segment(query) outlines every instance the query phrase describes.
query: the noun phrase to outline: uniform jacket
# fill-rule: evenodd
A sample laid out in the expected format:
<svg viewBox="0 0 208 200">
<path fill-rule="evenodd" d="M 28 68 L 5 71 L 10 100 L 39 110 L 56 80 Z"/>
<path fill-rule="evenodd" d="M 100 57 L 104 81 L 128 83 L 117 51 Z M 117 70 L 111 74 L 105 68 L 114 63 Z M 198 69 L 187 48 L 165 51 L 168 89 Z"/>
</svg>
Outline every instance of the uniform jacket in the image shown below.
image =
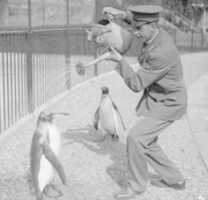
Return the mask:
<svg viewBox="0 0 208 200">
<path fill-rule="evenodd" d="M 125 61 L 121 61 L 120 70 L 120 74 L 123 78 L 128 87 L 135 92 L 139 92 L 143 89 L 143 94 L 141 98 L 136 107 L 136 111 L 138 115 L 142 115 L 151 117 L 163 120 L 168 120 L 173 121 L 178 119 L 186 112 L 187 104 L 187 93 L 184 81 L 183 74 L 182 66 L 179 54 L 172 39 L 167 32 L 162 29 L 160 29 L 158 34 L 152 42 L 144 46 L 141 54 L 138 58 L 141 68 L 135 72 Z"/>
</svg>

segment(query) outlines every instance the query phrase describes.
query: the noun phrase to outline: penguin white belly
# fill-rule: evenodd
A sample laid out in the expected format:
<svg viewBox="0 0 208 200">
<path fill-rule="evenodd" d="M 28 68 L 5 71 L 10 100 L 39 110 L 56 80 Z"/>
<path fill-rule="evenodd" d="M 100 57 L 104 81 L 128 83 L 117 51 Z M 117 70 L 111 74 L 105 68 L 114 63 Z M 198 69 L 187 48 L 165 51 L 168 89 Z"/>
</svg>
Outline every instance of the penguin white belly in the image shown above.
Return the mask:
<svg viewBox="0 0 208 200">
<path fill-rule="evenodd" d="M 116 133 L 116 129 L 115 124 L 117 123 L 116 119 L 117 117 L 111 101 L 108 97 L 107 99 L 104 100 L 100 108 L 100 128 L 109 133 L 114 134 Z"/>
<path fill-rule="evenodd" d="M 49 131 L 50 135 L 49 133 L 50 146 L 54 153 L 58 156 L 58 155 L 60 151 L 61 141 L 61 134 L 57 127 L 55 125 L 51 125 Z"/>
<path fill-rule="evenodd" d="M 40 191 L 42 192 L 46 185 L 48 185 L 52 180 L 54 173 L 53 168 L 49 161 L 46 159 L 44 155 L 43 155 L 40 162 L 40 170 L 38 180 L 39 178 L 39 183 Z"/>
<path fill-rule="evenodd" d="M 41 192 L 42 192 L 46 185 L 47 185 L 52 181 L 54 174 L 54 170 L 52 164 L 48 161 L 44 155 L 42 155 L 40 163 L 40 170 L 38 178 L 39 180 L 39 185 Z M 55 154 L 57 157 L 58 155 L 60 150 L 61 140 L 60 133 L 56 126 L 50 125 L 50 127 L 48 127 L 49 135 L 49 145 L 51 149 Z"/>
</svg>

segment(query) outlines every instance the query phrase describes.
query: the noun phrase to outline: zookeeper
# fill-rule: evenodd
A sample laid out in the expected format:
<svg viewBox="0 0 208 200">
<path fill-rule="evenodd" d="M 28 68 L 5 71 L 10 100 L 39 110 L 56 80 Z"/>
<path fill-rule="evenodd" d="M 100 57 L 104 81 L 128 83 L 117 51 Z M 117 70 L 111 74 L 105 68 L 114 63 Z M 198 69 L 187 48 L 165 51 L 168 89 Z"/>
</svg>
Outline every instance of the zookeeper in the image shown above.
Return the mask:
<svg viewBox="0 0 208 200">
<path fill-rule="evenodd" d="M 140 116 L 134 124 L 129 130 L 127 140 L 127 149 L 128 169 L 133 178 L 128 181 L 128 187 L 117 194 L 115 194 L 115 198 L 120 199 L 128 199 L 145 191 L 149 183 L 171 187 L 175 189 L 185 189 L 185 179 L 173 162 L 170 161 L 157 142 L 159 134 L 176 120 L 180 119 L 186 111 L 187 107 L 187 93 L 184 81 L 182 66 L 180 57 L 177 49 L 172 39 L 166 31 L 159 27 L 158 23 L 162 7 L 150 5 L 137 6 L 128 7 L 128 12 L 112 9 L 112 15 L 119 15 L 127 18 L 130 12 L 131 20 L 131 24 L 133 32 L 137 37 L 143 40 L 142 54 L 138 56 L 138 61 L 141 67 L 135 71 L 128 63 L 126 59 L 113 48 L 111 50 L 112 53 L 109 59 L 118 63 L 118 71 L 128 87 L 135 92 L 143 91 L 143 94 L 136 107 L 137 116 Z M 147 164 L 153 167 L 158 176 L 151 180 L 148 170 Z M 107 12 L 111 12 L 111 9 L 108 8 Z"/>
</svg>

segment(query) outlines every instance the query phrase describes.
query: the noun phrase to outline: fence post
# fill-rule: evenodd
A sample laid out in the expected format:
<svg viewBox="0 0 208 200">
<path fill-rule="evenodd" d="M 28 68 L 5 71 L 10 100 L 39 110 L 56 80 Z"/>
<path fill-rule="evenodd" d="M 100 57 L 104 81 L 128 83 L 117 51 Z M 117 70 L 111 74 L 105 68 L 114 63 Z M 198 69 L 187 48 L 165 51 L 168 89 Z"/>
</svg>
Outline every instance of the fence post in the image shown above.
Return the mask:
<svg viewBox="0 0 208 200">
<path fill-rule="evenodd" d="M 204 36 L 202 28 L 201 30 L 201 47 L 205 46 L 204 45 Z"/>
<path fill-rule="evenodd" d="M 66 85 L 67 89 L 70 89 L 71 85 L 71 68 L 70 64 L 71 66 L 70 50 L 70 41 L 69 24 L 70 24 L 69 17 L 69 10 L 70 6 L 69 4 L 69 0 L 66 0 L 66 21 L 65 38 L 66 42 L 65 45 L 66 43 L 65 54 L 65 63 L 66 77 L 65 75 L 66 81 Z"/>
<path fill-rule="evenodd" d="M 100 12 L 102 8 L 101 6 L 103 5 L 99 2 L 100 1 L 95 0 L 95 4 L 94 17 L 94 23 L 96 23 L 99 18 L 99 16 L 101 12 Z M 93 55 L 95 59 L 99 56 L 99 48 L 94 46 L 93 47 Z M 94 76 L 97 76 L 98 74 L 98 64 L 95 64 L 94 67 Z"/>
<path fill-rule="evenodd" d="M 99 48 L 96 48 L 95 46 L 94 51 L 94 58 L 96 59 L 99 55 Z M 98 66 L 97 62 L 94 66 L 94 76 L 97 76 L 98 74 Z"/>
<path fill-rule="evenodd" d="M 194 32 L 195 31 L 191 30 L 191 50 L 193 50 L 194 46 Z"/>
<path fill-rule="evenodd" d="M 27 83 L 28 101 L 28 112 L 30 113 L 34 111 L 34 104 L 33 87 L 33 81 L 32 58 L 32 45 L 31 36 L 32 32 L 31 27 L 31 0 L 28 0 L 28 25 L 27 42 L 27 50 L 26 55 L 27 73 Z"/>
<path fill-rule="evenodd" d="M 3 114 L 3 106 L 4 108 L 3 101 L 3 95 L 4 97 L 3 88 L 3 81 L 5 74 L 3 72 L 3 63 L 1 63 L 0 68 L 0 135 L 3 130 L 4 121 Z M 3 58 L 2 58 L 3 56 L 2 55 L 3 53 L 1 52 L 3 52 L 1 48 L 0 46 L 1 56 L 0 54 L 1 58 L 1 62 Z"/>
</svg>

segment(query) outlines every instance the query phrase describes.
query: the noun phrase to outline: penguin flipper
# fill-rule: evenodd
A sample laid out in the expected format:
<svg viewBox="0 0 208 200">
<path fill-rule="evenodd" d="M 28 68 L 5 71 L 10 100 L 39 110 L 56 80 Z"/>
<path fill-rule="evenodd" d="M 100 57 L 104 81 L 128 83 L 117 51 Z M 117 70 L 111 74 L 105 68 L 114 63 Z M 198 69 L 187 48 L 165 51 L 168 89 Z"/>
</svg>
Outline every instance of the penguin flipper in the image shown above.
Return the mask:
<svg viewBox="0 0 208 200">
<path fill-rule="evenodd" d="M 43 194 L 39 191 L 37 192 L 36 193 L 36 199 L 38 200 L 42 200 L 43 198 Z"/>
<path fill-rule="evenodd" d="M 112 104 L 117 113 L 119 117 L 124 130 L 126 130 L 126 127 L 124 121 L 118 108 L 114 102 L 112 100 Z"/>
<path fill-rule="evenodd" d="M 43 153 L 45 156 L 53 166 L 56 170 L 58 173 L 63 184 L 66 185 L 66 175 L 62 166 L 57 157 L 51 149 L 47 142 L 45 142 L 42 144 L 43 152 Z"/>
<path fill-rule="evenodd" d="M 94 119 L 93 126 L 96 130 L 98 130 L 99 118 L 100 120 L 99 113 L 99 106 L 98 109 L 96 111 L 94 115 Z"/>
<path fill-rule="evenodd" d="M 40 164 L 39 163 L 40 158 L 43 152 L 42 153 L 42 149 L 39 144 L 39 140 L 41 136 L 40 135 L 38 131 L 36 130 L 33 135 L 32 140 L 30 152 L 30 166 L 32 182 L 33 186 L 35 190 L 35 196 L 36 196 L 38 200 L 41 199 L 41 192 L 39 186 L 39 182 L 38 177 Z"/>
</svg>

